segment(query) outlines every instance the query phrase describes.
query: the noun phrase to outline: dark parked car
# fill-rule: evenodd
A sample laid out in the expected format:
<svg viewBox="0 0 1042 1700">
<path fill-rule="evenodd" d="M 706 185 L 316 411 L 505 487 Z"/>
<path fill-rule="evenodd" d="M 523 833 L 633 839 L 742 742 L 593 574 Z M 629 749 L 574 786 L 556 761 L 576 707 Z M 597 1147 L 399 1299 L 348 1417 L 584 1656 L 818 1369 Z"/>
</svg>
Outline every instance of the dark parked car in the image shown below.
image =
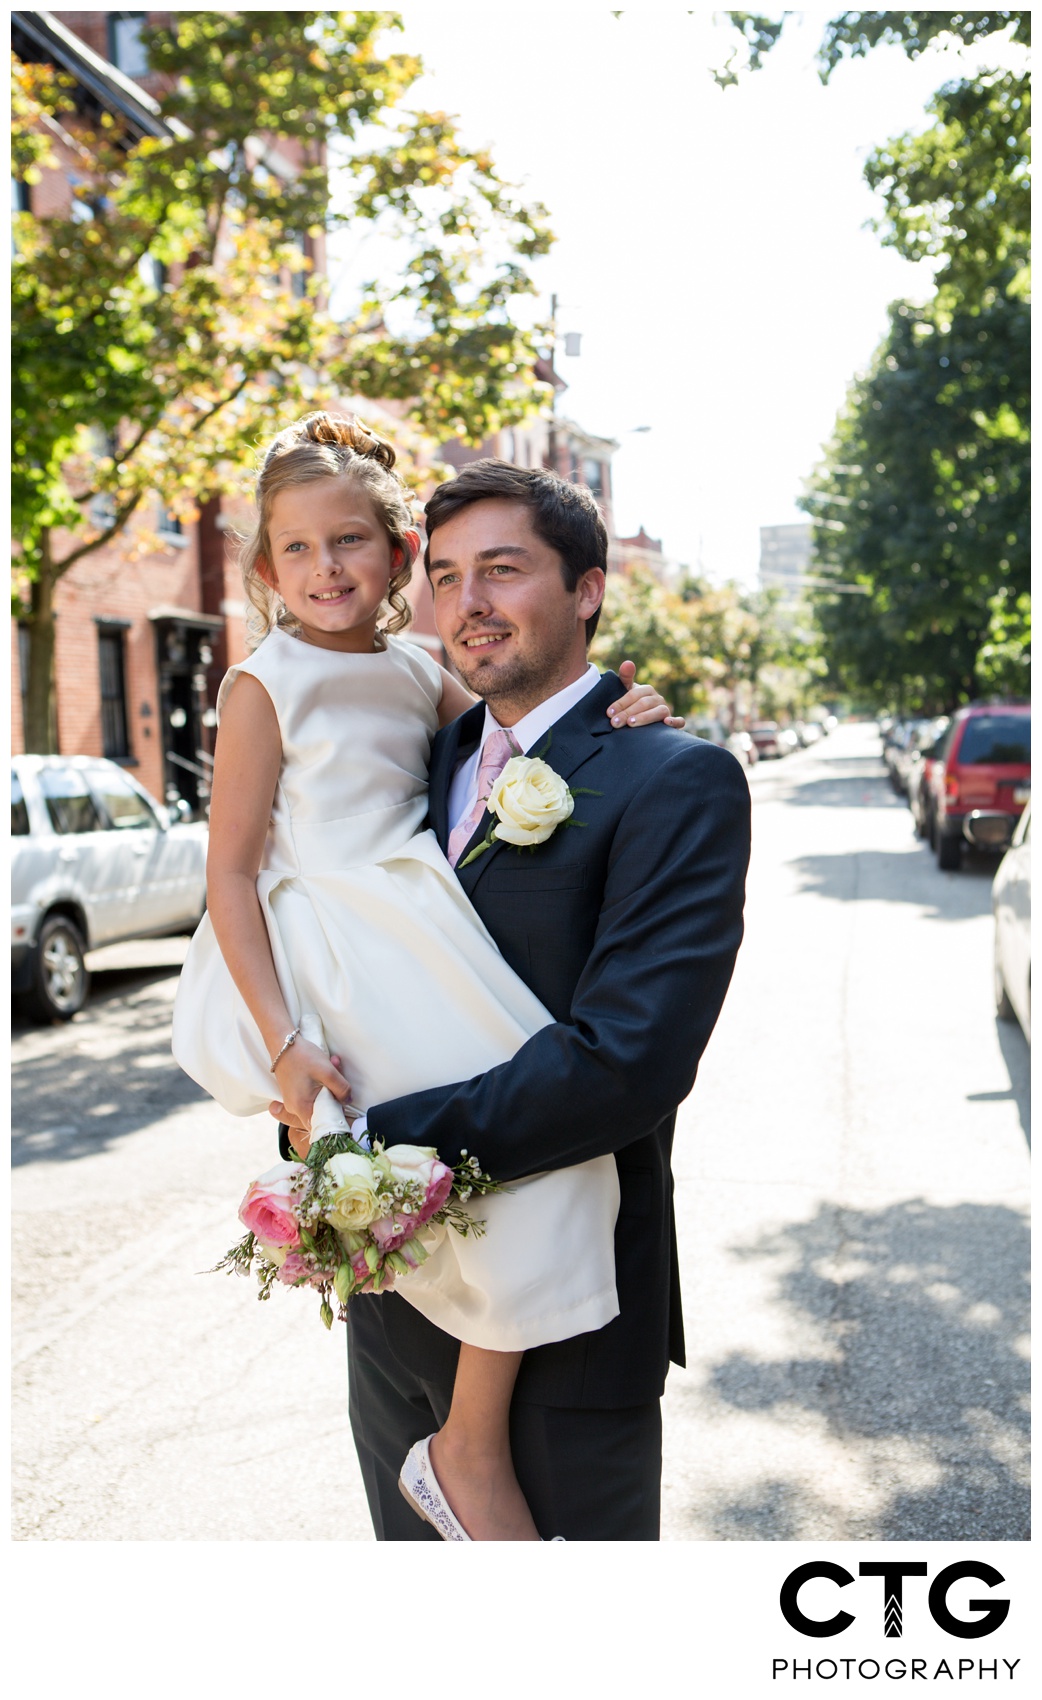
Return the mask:
<svg viewBox="0 0 1042 1700">
<path fill-rule="evenodd" d="M 695 736 L 729 749 L 745 767 L 754 764 L 758 758 L 758 753 L 748 733 L 742 732 L 729 732 L 720 720 L 708 718 L 700 718 L 689 721 L 687 730 Z"/>
<path fill-rule="evenodd" d="M 779 727 L 775 721 L 752 724 L 750 728 L 750 735 L 760 757 L 767 758 L 779 758 L 787 752 L 779 738 Z"/>
<path fill-rule="evenodd" d="M 910 796 L 910 785 L 913 774 L 921 763 L 926 751 L 935 747 L 939 737 L 946 730 L 949 723 L 945 716 L 913 721 L 906 739 L 892 748 L 890 765 L 892 786 L 899 795 Z"/>
<path fill-rule="evenodd" d="M 916 836 L 934 842 L 934 800 L 931 786 L 936 764 L 943 759 L 949 735 L 950 720 L 945 719 L 941 724 L 943 728 L 933 744 L 917 753 L 909 769 L 906 784 L 909 805 L 913 818 Z"/>
<path fill-rule="evenodd" d="M 973 704 L 959 711 L 954 717 L 943 759 L 935 764 L 931 780 L 934 828 L 933 841 L 940 869 L 954 872 L 960 865 L 963 842 L 968 841 L 983 849 L 1004 851 L 1010 844 L 1015 826 L 1030 797 L 1030 708 L 1026 705 L 1000 704 Z"/>
</svg>

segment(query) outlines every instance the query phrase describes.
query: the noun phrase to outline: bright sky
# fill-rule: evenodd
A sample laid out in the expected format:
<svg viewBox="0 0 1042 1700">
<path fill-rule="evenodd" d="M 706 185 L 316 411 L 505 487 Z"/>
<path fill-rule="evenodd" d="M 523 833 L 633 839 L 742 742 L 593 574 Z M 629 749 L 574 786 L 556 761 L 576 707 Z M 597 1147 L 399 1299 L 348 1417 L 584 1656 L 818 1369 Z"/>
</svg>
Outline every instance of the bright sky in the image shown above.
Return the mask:
<svg viewBox="0 0 1042 1700">
<path fill-rule="evenodd" d="M 762 70 L 722 92 L 706 67 L 724 63 L 733 38 L 707 8 L 641 4 L 614 18 L 608 6 L 569 3 L 515 7 L 437 2 L 401 6 L 407 47 L 421 55 L 428 72 L 408 102 L 455 113 L 467 142 L 489 145 L 502 174 L 548 205 L 558 242 L 537 270 L 544 314 L 552 290 L 560 297 L 559 329 L 583 333 L 580 359 L 557 358 L 569 388 L 559 407 L 589 430 L 621 441 L 614 463 L 616 518 L 620 535 L 645 527 L 675 559 L 701 565 L 710 576 L 755 582 L 761 526 L 802 520 L 795 501 L 828 436 L 852 374 L 866 365 L 885 328 L 888 302 L 929 295 L 930 274 L 901 260 L 864 227 L 876 204 L 860 173 L 870 148 L 901 132 L 924 127 L 924 104 L 941 83 L 1018 52 L 1004 44 L 987 52 L 931 49 L 915 64 L 888 47 L 839 68 L 826 89 L 812 65 L 827 11 L 795 15 Z"/>
</svg>

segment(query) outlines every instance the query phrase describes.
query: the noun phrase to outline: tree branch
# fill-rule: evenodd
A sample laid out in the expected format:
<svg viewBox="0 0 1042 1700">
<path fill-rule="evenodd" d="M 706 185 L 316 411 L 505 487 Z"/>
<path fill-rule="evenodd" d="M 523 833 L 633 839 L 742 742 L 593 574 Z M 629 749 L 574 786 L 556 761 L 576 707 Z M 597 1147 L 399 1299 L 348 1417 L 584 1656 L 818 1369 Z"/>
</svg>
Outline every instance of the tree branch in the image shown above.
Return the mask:
<svg viewBox="0 0 1042 1700">
<path fill-rule="evenodd" d="M 61 576 L 79 559 L 103 546 L 115 536 L 143 499 L 145 492 L 139 489 L 121 507 L 117 508 L 114 518 L 107 529 L 94 539 L 82 544 L 61 561 L 52 561 L 52 572 L 55 579 Z"/>
</svg>

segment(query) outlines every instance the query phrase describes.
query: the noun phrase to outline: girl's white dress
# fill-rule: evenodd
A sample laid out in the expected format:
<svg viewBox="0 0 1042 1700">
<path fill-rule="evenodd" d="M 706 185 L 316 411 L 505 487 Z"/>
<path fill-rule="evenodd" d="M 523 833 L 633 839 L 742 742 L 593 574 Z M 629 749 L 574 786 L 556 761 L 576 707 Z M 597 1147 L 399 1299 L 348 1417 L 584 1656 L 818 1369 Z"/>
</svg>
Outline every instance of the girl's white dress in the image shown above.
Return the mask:
<svg viewBox="0 0 1042 1700">
<path fill-rule="evenodd" d="M 222 686 L 218 708 L 240 672 L 261 682 L 276 708 L 284 757 L 257 886 L 279 979 L 294 1022 L 306 1011 L 320 1016 L 329 1051 L 341 1055 L 353 1102 L 364 1107 L 425 1088 L 469 1079 L 509 1058 L 552 1017 L 504 961 L 429 830 L 425 830 L 428 758 L 441 694 L 441 671 L 419 646 L 391 638 L 383 652 L 356 655 L 318 648 L 275 628 L 247 661 L 231 669 Z M 489 1226 L 481 1238 L 436 1227 L 432 1254 L 419 1270 L 397 1281 L 396 1290 L 432 1322 L 463 1342 L 498 1350 L 521 1350 L 602 1327 L 618 1313 L 612 1241 L 619 1199 L 616 1163 L 611 1155 L 513 1183 L 513 1191 L 472 1201 L 472 1212 Z M 172 1051 L 181 1067 L 233 1115 L 265 1112 L 275 1090 L 262 1038 L 228 971 L 207 916 L 192 941 L 175 1002 Z"/>
</svg>

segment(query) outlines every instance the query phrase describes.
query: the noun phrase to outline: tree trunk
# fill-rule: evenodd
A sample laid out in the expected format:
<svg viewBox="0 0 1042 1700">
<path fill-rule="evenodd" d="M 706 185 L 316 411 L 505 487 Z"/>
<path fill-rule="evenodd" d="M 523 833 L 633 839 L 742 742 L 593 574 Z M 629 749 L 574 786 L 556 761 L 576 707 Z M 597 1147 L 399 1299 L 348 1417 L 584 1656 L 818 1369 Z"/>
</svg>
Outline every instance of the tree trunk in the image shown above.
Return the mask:
<svg viewBox="0 0 1042 1700">
<path fill-rule="evenodd" d="M 54 580 L 49 533 L 43 533 L 39 573 L 32 584 L 31 607 L 28 625 L 30 639 L 28 673 L 25 707 L 24 743 L 27 753 L 58 753 L 54 673 L 55 628 L 54 605 Z"/>
</svg>

